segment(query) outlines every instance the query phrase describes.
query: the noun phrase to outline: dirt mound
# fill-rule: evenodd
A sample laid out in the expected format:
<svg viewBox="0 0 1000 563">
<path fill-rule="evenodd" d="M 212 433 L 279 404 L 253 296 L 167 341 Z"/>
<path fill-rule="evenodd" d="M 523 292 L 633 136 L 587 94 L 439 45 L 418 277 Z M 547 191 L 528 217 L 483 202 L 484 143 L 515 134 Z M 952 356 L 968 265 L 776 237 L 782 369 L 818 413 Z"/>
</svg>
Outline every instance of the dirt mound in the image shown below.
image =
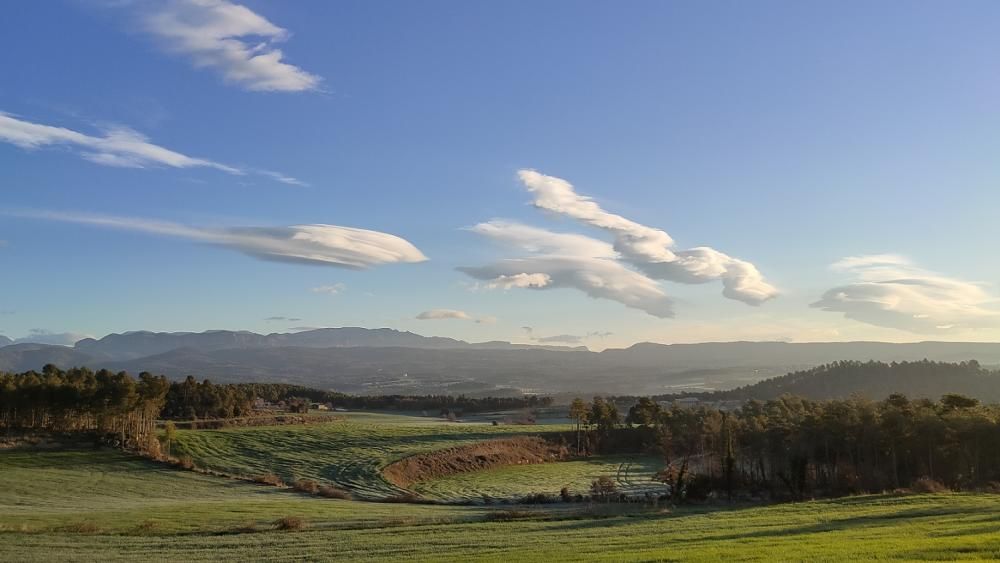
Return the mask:
<svg viewBox="0 0 1000 563">
<path fill-rule="evenodd" d="M 385 467 L 382 473 L 386 480 L 399 487 L 406 488 L 415 483 L 439 477 L 465 472 L 476 471 L 511 465 L 544 463 L 566 459 L 569 454 L 566 448 L 549 442 L 540 437 L 516 437 L 486 441 L 469 445 L 450 448 L 404 458 Z"/>
</svg>

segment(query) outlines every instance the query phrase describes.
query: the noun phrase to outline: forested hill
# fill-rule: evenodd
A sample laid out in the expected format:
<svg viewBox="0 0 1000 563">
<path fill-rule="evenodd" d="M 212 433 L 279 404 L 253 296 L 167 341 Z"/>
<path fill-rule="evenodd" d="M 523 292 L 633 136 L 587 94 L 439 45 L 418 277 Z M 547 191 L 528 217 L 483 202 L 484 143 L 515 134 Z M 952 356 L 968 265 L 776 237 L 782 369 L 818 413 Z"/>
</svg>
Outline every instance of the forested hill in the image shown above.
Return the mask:
<svg viewBox="0 0 1000 563">
<path fill-rule="evenodd" d="M 891 363 L 878 362 L 840 361 L 770 379 L 736 389 L 709 394 L 714 399 L 774 399 L 786 394 L 817 400 L 838 399 L 858 395 L 877 400 L 884 399 L 895 392 L 913 398 L 926 398 L 937 399 L 946 394 L 961 394 L 987 402 L 1000 402 L 1000 372 L 982 368 L 976 360 L 954 363 L 924 361 Z"/>
</svg>

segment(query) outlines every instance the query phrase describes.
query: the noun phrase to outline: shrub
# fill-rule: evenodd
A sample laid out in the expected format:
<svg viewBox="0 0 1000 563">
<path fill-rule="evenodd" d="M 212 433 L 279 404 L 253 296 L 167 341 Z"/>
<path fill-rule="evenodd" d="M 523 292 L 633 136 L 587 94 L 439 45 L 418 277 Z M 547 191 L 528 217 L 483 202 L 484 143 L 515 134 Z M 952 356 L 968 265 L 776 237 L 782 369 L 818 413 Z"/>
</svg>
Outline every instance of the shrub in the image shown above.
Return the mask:
<svg viewBox="0 0 1000 563">
<path fill-rule="evenodd" d="M 195 469 L 195 465 L 192 458 L 188 455 L 183 455 L 177 460 L 177 464 L 184 469 L 191 470 Z"/>
<path fill-rule="evenodd" d="M 306 522 L 302 517 L 286 516 L 275 521 L 275 527 L 279 530 L 300 530 L 308 527 Z"/>
<path fill-rule="evenodd" d="M 614 481 L 610 476 L 602 475 L 591 483 L 591 491 L 595 497 L 606 499 L 618 490 Z"/>
<path fill-rule="evenodd" d="M 328 485 L 319 486 L 318 492 L 319 496 L 336 499 L 350 500 L 352 496 L 349 492 L 334 486 Z"/>
<path fill-rule="evenodd" d="M 568 488 L 564 486 L 560 491 L 560 497 L 563 502 L 572 502 L 573 498 Z"/>
<path fill-rule="evenodd" d="M 256 476 L 253 480 L 257 483 L 274 486 L 283 486 L 284 484 L 280 477 L 273 473 L 267 473 Z"/>
<path fill-rule="evenodd" d="M 310 494 L 317 494 L 320 488 L 318 483 L 314 481 L 310 480 L 302 479 L 294 481 L 293 488 L 297 491 Z"/>
<path fill-rule="evenodd" d="M 911 486 L 911 490 L 918 493 L 940 493 L 949 491 L 949 488 L 940 482 L 928 477 L 921 477 L 914 481 Z"/>
</svg>

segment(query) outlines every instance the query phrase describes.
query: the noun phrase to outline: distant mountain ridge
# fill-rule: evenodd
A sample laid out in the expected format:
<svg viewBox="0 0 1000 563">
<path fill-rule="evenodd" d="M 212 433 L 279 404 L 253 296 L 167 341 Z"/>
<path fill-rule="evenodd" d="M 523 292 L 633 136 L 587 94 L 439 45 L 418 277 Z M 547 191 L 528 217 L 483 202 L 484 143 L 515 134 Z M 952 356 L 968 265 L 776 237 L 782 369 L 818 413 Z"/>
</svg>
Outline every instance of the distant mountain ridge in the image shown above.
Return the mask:
<svg viewBox="0 0 1000 563">
<path fill-rule="evenodd" d="M 450 338 L 428 337 L 399 330 L 346 327 L 264 335 L 245 331 L 211 331 L 199 333 L 132 332 L 82 340 L 73 347 L 30 344 L 0 346 L 0 371 L 27 371 L 51 362 L 61 367 L 83 366 L 133 372 L 148 371 L 176 378 L 192 375 L 219 382 L 280 381 L 356 393 L 425 393 L 474 394 L 545 393 L 657 395 L 690 391 L 726 390 L 840 360 L 896 362 L 928 359 L 941 362 L 976 360 L 987 366 L 1000 366 L 1000 343 L 927 342 L 903 344 L 872 342 L 818 343 L 748 342 L 669 344 L 640 343 L 627 348 L 592 352 L 583 347 L 542 346 L 504 342 L 471 343 Z"/>
<path fill-rule="evenodd" d="M 409 332 L 386 328 L 370 329 L 355 327 L 325 328 L 289 333 L 272 333 L 265 335 L 247 331 L 235 331 L 217 330 L 198 333 L 178 332 L 159 332 L 139 331 L 108 335 L 100 339 L 89 338 L 77 342 L 74 348 L 98 358 L 113 360 L 129 360 L 163 353 L 184 348 L 202 351 L 288 347 L 328 348 L 339 347 L 398 347 L 422 349 L 476 348 L 491 349 L 521 349 L 534 348 L 554 350 L 585 350 L 585 348 L 522 345 L 505 342 L 472 343 L 445 337 L 428 337 Z"/>
<path fill-rule="evenodd" d="M 0 347 L 8 346 L 9 345 L 13 344 L 13 340 L 3 335 L 0 335 Z"/>
</svg>

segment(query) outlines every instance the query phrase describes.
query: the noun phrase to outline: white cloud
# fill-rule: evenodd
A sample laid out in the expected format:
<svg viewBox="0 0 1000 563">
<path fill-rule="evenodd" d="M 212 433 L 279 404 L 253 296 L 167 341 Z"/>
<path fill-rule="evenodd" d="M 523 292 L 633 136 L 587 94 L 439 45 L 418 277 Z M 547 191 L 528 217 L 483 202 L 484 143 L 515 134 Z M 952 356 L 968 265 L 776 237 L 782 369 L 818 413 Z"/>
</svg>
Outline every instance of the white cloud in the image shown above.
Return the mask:
<svg viewBox="0 0 1000 563">
<path fill-rule="evenodd" d="M 551 283 L 551 278 L 548 274 L 540 273 L 531 274 L 525 273 L 519 273 L 512 275 L 501 275 L 489 281 L 485 286 L 489 289 L 533 288 L 543 288 Z"/>
<path fill-rule="evenodd" d="M 342 283 L 335 283 L 337 284 L 321 286 L 312 288 L 311 291 L 315 293 L 322 293 L 332 295 L 336 295 L 342 292 L 346 289 L 346 285 Z"/>
<path fill-rule="evenodd" d="M 81 133 L 70 129 L 25 121 L 0 111 L 0 141 L 30 150 L 46 147 L 61 146 L 73 149 L 82 158 L 99 165 L 130 168 L 145 168 L 153 166 L 165 166 L 175 168 L 210 168 L 234 175 L 245 175 L 249 173 L 264 175 L 287 184 L 306 185 L 296 179 L 277 172 L 258 170 L 247 170 L 206 159 L 193 157 L 150 143 L 146 137 L 136 131 L 123 127 L 113 128 L 98 136 Z"/>
<path fill-rule="evenodd" d="M 67 346 L 71 346 L 80 340 L 93 337 L 90 335 L 70 332 L 56 333 L 43 329 L 33 329 L 29 331 L 29 335 L 21 338 L 14 339 L 14 344 L 30 343 Z"/>
<path fill-rule="evenodd" d="M 541 343 L 557 343 L 576 344 L 580 344 L 584 337 L 578 335 L 563 334 L 559 335 L 548 336 L 532 339 L 535 341 Z"/>
<path fill-rule="evenodd" d="M 474 320 L 469 314 L 464 311 L 451 309 L 433 309 L 419 313 L 415 318 L 419 320 L 443 320 L 447 319 L 468 320 Z"/>
<path fill-rule="evenodd" d="M 492 316 L 475 317 L 464 311 L 452 309 L 433 309 L 419 313 L 414 319 L 421 320 L 456 320 L 471 321 L 477 324 L 493 324 L 497 322 L 497 318 Z"/>
<path fill-rule="evenodd" d="M 845 317 L 872 325 L 899 329 L 916 333 L 949 333 L 961 329 L 995 328 L 1000 325 L 1000 309 L 997 298 L 988 294 L 982 284 L 951 278 L 919 268 L 903 257 L 896 255 L 871 255 L 845 258 L 831 265 L 832 270 L 853 275 L 856 281 L 827 290 L 821 298 L 810 306 L 826 311 L 843 313 Z"/>
<path fill-rule="evenodd" d="M 377 265 L 393 263 L 413 263 L 428 260 L 421 251 L 404 239 L 387 233 L 356 228 L 323 224 L 301 225 L 285 227 L 254 227 L 208 228 L 188 226 L 170 222 L 133 218 L 50 212 L 20 212 L 7 215 L 92 225 L 183 238 L 230 248 L 263 260 L 303 263 L 361 269 Z"/>
<path fill-rule="evenodd" d="M 321 78 L 283 60 L 283 52 L 274 45 L 289 38 L 289 32 L 244 6 L 223 0 L 173 0 L 155 4 L 156 8 L 142 13 L 143 28 L 159 39 L 169 51 L 189 56 L 196 67 L 207 67 L 221 72 L 225 81 L 253 91 L 281 91 L 290 92 L 316 90 Z"/>
<path fill-rule="evenodd" d="M 514 287 L 542 290 L 558 288 L 575 288 L 594 298 L 609 299 L 658 317 L 673 317 L 672 303 L 655 280 L 629 269 L 615 259 L 616 254 L 607 243 L 579 235 L 552 232 L 511 222 L 492 221 L 473 227 L 473 231 L 527 253 L 527 257 L 501 260 L 490 265 L 478 267 L 463 267 L 458 269 L 476 279 L 486 282 L 485 286 L 492 289 Z"/>
<path fill-rule="evenodd" d="M 613 249 L 626 261 L 655 279 L 691 284 L 722 280 L 724 296 L 755 306 L 778 295 L 777 289 L 766 281 L 753 264 L 727 255 L 709 247 L 698 247 L 686 250 L 676 250 L 674 241 L 665 231 L 637 223 L 626 218 L 606 211 L 590 198 L 577 194 L 570 183 L 560 178 L 545 175 L 533 170 L 521 170 L 518 174 L 521 181 L 534 196 L 534 205 L 538 208 L 573 218 L 587 225 L 605 230 L 615 237 Z"/>
</svg>

